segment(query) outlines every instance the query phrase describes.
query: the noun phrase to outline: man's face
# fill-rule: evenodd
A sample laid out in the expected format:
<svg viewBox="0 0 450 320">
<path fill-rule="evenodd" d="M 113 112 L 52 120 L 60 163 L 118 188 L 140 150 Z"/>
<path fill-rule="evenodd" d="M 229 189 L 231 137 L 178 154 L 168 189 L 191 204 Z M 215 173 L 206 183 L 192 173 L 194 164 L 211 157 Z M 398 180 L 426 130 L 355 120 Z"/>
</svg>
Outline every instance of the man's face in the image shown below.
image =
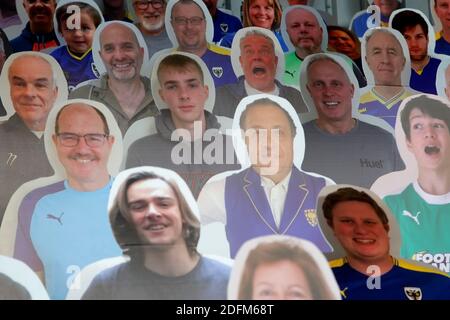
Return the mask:
<svg viewBox="0 0 450 320">
<path fill-rule="evenodd" d="M 434 170 L 445 169 L 449 168 L 450 150 L 450 129 L 443 120 L 433 118 L 428 115 L 423 113 L 417 107 L 411 111 L 409 118 L 410 126 L 410 139 L 405 140 L 409 151 L 413 153 L 417 161 L 419 168 Z"/>
<path fill-rule="evenodd" d="M 374 0 L 374 2 L 373 3 L 379 7 L 382 15 L 389 17 L 393 11 L 397 9 L 399 5 L 397 0 Z"/>
<path fill-rule="evenodd" d="M 169 247 L 185 247 L 185 242 L 183 238 L 183 221 L 176 195 L 171 187 L 166 182 L 159 179 L 146 179 L 131 184 L 127 192 L 127 199 L 130 219 L 139 237 L 144 245 L 156 246 L 154 248 Z"/>
<path fill-rule="evenodd" d="M 450 0 L 435 0 L 435 11 L 444 29 L 446 29 L 450 27 Z"/>
<path fill-rule="evenodd" d="M 143 60 L 144 50 L 140 47 L 132 30 L 120 24 L 115 23 L 107 26 L 102 32 L 100 36 L 100 55 L 110 77 L 120 81 L 126 81 L 138 79 L 140 75 L 140 72 Z"/>
<path fill-rule="evenodd" d="M 149 32 L 161 30 L 164 26 L 166 4 L 164 0 L 153 0 L 152 3 L 147 3 L 147 6 L 139 4 L 140 1 L 134 1 L 133 4 L 137 19 L 143 28 Z"/>
<path fill-rule="evenodd" d="M 179 124 L 191 124 L 202 119 L 204 111 L 204 106 L 209 94 L 209 91 L 207 86 L 203 84 L 201 76 L 197 70 L 193 66 L 189 66 L 186 70 L 178 70 L 172 67 L 164 69 L 159 76 L 159 79 L 161 88 L 159 92 L 161 99 L 166 102 L 171 112 L 172 119 L 176 125 Z"/>
<path fill-rule="evenodd" d="M 375 32 L 370 38 L 367 43 L 366 58 L 367 63 L 374 76 L 375 84 L 379 86 L 401 86 L 401 74 L 404 68 L 406 61 L 400 44 L 394 36 L 385 32 Z"/>
<path fill-rule="evenodd" d="M 293 9 L 286 16 L 286 30 L 289 36 L 291 43 L 297 48 L 302 49 L 310 53 L 316 53 L 321 51 L 322 35 L 322 30 L 314 14 L 304 9 Z"/>
<path fill-rule="evenodd" d="M 308 72 L 308 78 L 307 89 L 310 94 L 318 113 L 318 118 L 322 121 L 330 123 L 337 121 L 344 121 L 352 118 L 352 100 L 354 93 L 354 87 L 350 82 L 344 70 L 339 65 L 329 60 L 319 60 L 310 65 Z"/>
<path fill-rule="evenodd" d="M 34 130 L 43 131 L 48 114 L 56 99 L 57 95 L 57 89 L 54 82 L 51 65 L 42 58 L 34 56 L 25 56 L 16 58 L 9 68 L 9 78 L 11 99 L 15 110 L 17 114 L 25 123 L 30 129 Z"/>
<path fill-rule="evenodd" d="M 422 25 L 417 25 L 413 27 L 405 30 L 403 35 L 408 45 L 410 56 L 412 62 L 422 62 L 427 58 L 428 54 L 427 52 L 428 48 L 428 38 L 421 26 Z"/>
<path fill-rule="evenodd" d="M 274 90 L 275 76 L 278 62 L 278 58 L 275 54 L 273 45 L 265 37 L 257 35 L 252 35 L 246 37 L 242 42 L 240 46 L 241 53 L 239 60 L 246 80 L 251 87 L 263 92 L 269 92 Z"/>
<path fill-rule="evenodd" d="M 202 11 L 199 6 L 193 3 L 189 4 L 178 3 L 173 8 L 171 17 L 173 29 L 180 47 L 180 51 L 187 51 L 200 50 L 207 47 L 206 36 L 206 22 Z M 186 19 L 191 19 L 191 21 L 187 21 Z"/>
<path fill-rule="evenodd" d="M 356 49 L 356 44 L 353 40 L 348 34 L 343 31 L 339 30 L 333 30 L 328 33 L 329 39 L 329 43 L 328 43 L 330 47 L 335 49 L 338 52 L 347 55 L 351 55 L 355 53 Z"/>
<path fill-rule="evenodd" d="M 64 108 L 60 115 L 58 122 L 59 127 L 58 132 L 61 136 L 53 135 L 53 140 L 55 144 L 59 160 L 65 169 L 69 182 L 73 185 L 78 185 L 103 179 L 108 176 L 107 164 L 114 141 L 112 136 L 105 138 L 103 143 L 98 143 L 94 146 L 89 145 L 84 138 L 79 138 L 78 143 L 73 146 L 66 146 L 63 140 L 63 134 L 73 134 L 81 136 L 92 134 L 101 135 L 106 134 L 104 124 L 101 118 L 93 108 L 82 104 L 74 104 Z M 73 141 L 77 137 L 70 139 Z"/>
<path fill-rule="evenodd" d="M 247 148 L 253 167 L 264 176 L 265 174 L 260 170 L 269 169 L 274 175 L 282 172 L 286 173 L 290 171 L 293 163 L 293 147 L 294 137 L 287 115 L 278 107 L 269 105 L 253 106 L 246 113 L 244 124 L 244 128 L 246 131 L 245 141 Z"/>
<path fill-rule="evenodd" d="M 56 4 L 55 0 L 23 0 L 23 5 L 26 12 L 29 18 L 31 24 L 48 25 L 53 23 L 53 16 L 55 12 L 56 8 Z"/>
<path fill-rule="evenodd" d="M 252 26 L 260 27 L 267 29 L 271 29 L 275 18 L 275 13 L 273 4 L 270 4 L 268 0 L 248 0 L 251 2 L 249 8 L 249 19 Z"/>
<path fill-rule="evenodd" d="M 337 204 L 332 211 L 332 222 L 334 234 L 346 252 L 348 257 L 365 262 L 372 262 L 375 264 L 389 256 L 389 246 L 388 225 L 384 225 L 381 220 L 377 215 L 374 209 L 368 203 L 356 201 L 345 201 Z"/>
</svg>

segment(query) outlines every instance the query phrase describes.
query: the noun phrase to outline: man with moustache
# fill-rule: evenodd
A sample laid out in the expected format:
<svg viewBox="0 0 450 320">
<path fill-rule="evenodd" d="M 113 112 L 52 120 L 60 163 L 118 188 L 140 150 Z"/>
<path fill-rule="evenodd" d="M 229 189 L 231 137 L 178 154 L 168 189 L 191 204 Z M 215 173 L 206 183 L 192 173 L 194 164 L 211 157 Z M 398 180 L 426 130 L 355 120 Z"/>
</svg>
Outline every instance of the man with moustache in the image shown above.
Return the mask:
<svg viewBox="0 0 450 320">
<path fill-rule="evenodd" d="M 140 119 L 158 114 L 158 111 L 154 103 L 150 87 L 150 79 L 140 75 L 144 54 L 144 48 L 141 48 L 135 33 L 140 32 L 131 24 L 116 21 L 106 23 L 103 28 L 99 28 L 100 36 L 96 37 L 94 41 L 99 41 L 99 45 L 100 49 L 99 53 L 106 68 L 106 74 L 103 74 L 100 79 L 96 80 L 71 92 L 70 98 L 83 98 L 90 99 L 101 102 L 107 106 L 113 114 L 123 135 L 132 124 Z"/>
<path fill-rule="evenodd" d="M 362 49 L 362 53 L 367 63 L 368 68 L 373 75 L 373 83 L 360 97 L 360 101 L 358 109 L 360 113 L 378 117 L 386 121 L 394 129 L 395 125 L 398 109 L 404 99 L 416 93 L 408 87 L 408 83 L 402 83 L 402 74 L 409 70 L 405 70 L 406 64 L 407 46 L 402 46 L 400 40 L 402 40 L 399 32 L 390 28 L 379 28 L 368 30 L 365 34 Z"/>
<path fill-rule="evenodd" d="M 111 134 L 110 127 L 103 112 L 92 106 L 82 103 L 73 103 L 69 101 L 57 114 L 52 138 L 60 164 L 64 167 L 66 179 L 34 190 L 25 196 L 20 206 L 18 231 L 24 235 L 20 244 L 21 248 L 16 247 L 15 258 L 25 261 L 43 280 L 51 299 L 64 299 L 75 275 L 86 265 L 105 258 L 119 256 L 121 251 L 114 239 L 108 220 L 107 211 L 108 198 L 113 180 L 108 171 L 111 151 L 116 138 Z"/>
<path fill-rule="evenodd" d="M 53 19 L 56 7 L 56 0 L 23 0 L 23 6 L 29 18 L 29 22 L 28 22 L 20 35 L 11 41 L 11 45 L 14 51 L 14 52 L 29 51 L 39 51 L 45 49 L 59 46 L 59 42 L 54 30 Z"/>
<path fill-rule="evenodd" d="M 162 49 L 171 48 L 172 44 L 168 36 L 165 26 L 165 22 L 166 0 L 137 0 L 133 2 L 133 7 L 136 15 L 137 21 L 135 24 L 139 30 L 140 30 L 147 45 L 150 60 L 154 54 Z"/>
</svg>

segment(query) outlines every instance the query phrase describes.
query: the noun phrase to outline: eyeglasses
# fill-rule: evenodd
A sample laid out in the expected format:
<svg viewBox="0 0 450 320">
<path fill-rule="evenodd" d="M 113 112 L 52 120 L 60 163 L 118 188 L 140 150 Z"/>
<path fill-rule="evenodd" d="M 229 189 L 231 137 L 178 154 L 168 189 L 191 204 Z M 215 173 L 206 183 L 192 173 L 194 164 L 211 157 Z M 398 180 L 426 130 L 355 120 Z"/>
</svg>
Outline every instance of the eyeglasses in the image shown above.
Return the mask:
<svg viewBox="0 0 450 320">
<path fill-rule="evenodd" d="M 158 9 L 162 7 L 164 3 L 164 1 L 160 0 L 138 0 L 140 1 L 135 1 L 134 4 L 139 9 L 143 10 L 147 9 L 150 4 L 154 9 Z"/>
<path fill-rule="evenodd" d="M 182 17 L 176 17 L 171 20 L 177 25 L 186 25 L 189 23 L 192 25 L 197 26 L 201 24 L 205 19 L 202 17 L 194 17 L 190 18 Z"/>
<path fill-rule="evenodd" d="M 94 148 L 103 146 L 104 142 L 110 136 L 106 134 L 100 134 L 94 133 L 82 135 L 71 133 L 58 133 L 56 135 L 63 146 L 68 147 L 74 147 L 78 145 L 81 138 L 84 138 L 86 144 L 90 147 Z"/>
</svg>

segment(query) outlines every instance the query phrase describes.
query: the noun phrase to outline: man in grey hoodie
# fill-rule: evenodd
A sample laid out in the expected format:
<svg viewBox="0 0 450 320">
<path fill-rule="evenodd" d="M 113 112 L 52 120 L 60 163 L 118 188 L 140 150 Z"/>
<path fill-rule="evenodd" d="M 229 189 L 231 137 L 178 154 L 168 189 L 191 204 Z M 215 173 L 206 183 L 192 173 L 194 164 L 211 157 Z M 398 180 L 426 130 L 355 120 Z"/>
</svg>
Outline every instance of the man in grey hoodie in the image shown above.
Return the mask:
<svg viewBox="0 0 450 320">
<path fill-rule="evenodd" d="M 185 179 L 196 198 L 202 187 L 212 175 L 225 171 L 239 169 L 230 137 L 223 135 L 220 131 L 220 125 L 215 115 L 204 109 L 209 93 L 210 88 L 206 85 L 204 79 L 205 75 L 200 65 L 202 61 L 189 54 L 181 53 L 168 54 L 162 59 L 157 67 L 157 75 L 160 86 L 159 95 L 169 108 L 161 110 L 161 114 L 155 118 L 157 133 L 140 139 L 135 142 L 130 146 L 126 163 L 126 168 L 148 165 L 164 167 L 175 171 Z"/>
</svg>

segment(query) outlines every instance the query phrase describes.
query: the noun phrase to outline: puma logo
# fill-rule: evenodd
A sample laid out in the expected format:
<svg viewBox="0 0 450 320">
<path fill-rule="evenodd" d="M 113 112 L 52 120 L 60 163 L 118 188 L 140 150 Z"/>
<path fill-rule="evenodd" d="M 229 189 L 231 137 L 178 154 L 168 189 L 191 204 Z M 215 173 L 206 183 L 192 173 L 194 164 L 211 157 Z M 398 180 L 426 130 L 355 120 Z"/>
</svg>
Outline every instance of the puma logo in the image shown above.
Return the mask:
<svg viewBox="0 0 450 320">
<path fill-rule="evenodd" d="M 286 73 L 292 77 L 293 79 L 294 77 L 295 71 L 291 72 L 287 70 L 285 70 L 285 74 Z"/>
<path fill-rule="evenodd" d="M 13 163 L 17 158 L 17 155 L 16 155 L 12 153 L 8 153 L 8 158 L 6 162 L 6 164 L 10 166 L 11 168 Z"/>
<path fill-rule="evenodd" d="M 47 219 L 51 220 L 55 220 L 58 221 L 61 226 L 63 225 L 62 220 L 62 218 L 64 214 L 64 213 L 63 211 L 59 217 L 58 217 L 52 214 L 47 214 Z"/>
<path fill-rule="evenodd" d="M 418 217 L 421 212 L 419 210 L 415 216 L 410 213 L 409 211 L 405 210 L 403 210 L 403 216 L 405 216 L 410 218 L 416 222 L 418 226 L 419 224 L 420 226 L 420 223 L 418 219 Z"/>
<path fill-rule="evenodd" d="M 345 293 L 348 289 L 348 287 L 347 287 L 342 290 L 340 290 L 340 292 L 341 296 L 345 299 L 347 299 L 347 295 Z"/>
</svg>

